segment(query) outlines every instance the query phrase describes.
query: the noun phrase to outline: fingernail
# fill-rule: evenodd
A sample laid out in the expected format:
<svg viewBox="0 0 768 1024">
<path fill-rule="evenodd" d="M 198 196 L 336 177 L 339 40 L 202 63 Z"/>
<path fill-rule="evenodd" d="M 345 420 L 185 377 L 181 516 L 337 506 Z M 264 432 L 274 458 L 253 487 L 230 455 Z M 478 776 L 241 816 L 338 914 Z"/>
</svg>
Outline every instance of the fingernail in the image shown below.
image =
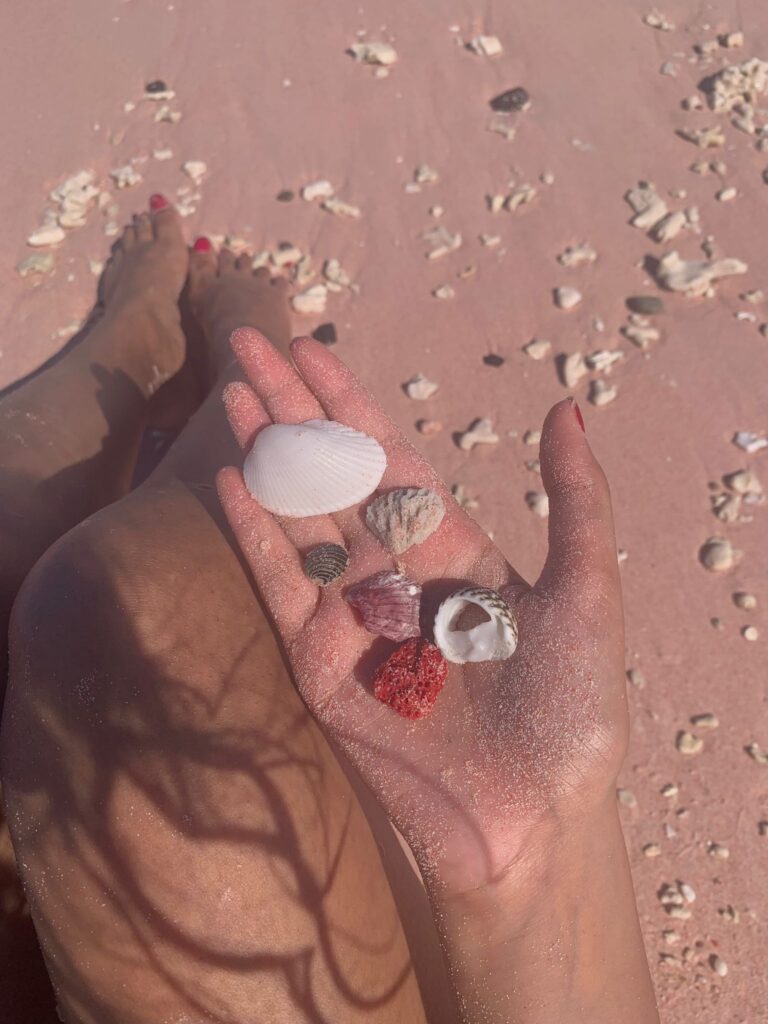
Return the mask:
<svg viewBox="0 0 768 1024">
<path fill-rule="evenodd" d="M 582 431 L 585 432 L 585 425 L 583 417 L 579 406 L 576 399 L 571 399 L 575 415 L 579 425 Z"/>
<path fill-rule="evenodd" d="M 168 200 L 161 194 L 154 194 L 150 196 L 149 204 L 151 211 L 156 212 L 166 208 L 170 205 Z"/>
<path fill-rule="evenodd" d="M 212 250 L 212 245 L 209 239 L 204 236 L 200 236 L 195 241 L 193 245 L 193 251 L 200 252 L 208 252 Z"/>
</svg>

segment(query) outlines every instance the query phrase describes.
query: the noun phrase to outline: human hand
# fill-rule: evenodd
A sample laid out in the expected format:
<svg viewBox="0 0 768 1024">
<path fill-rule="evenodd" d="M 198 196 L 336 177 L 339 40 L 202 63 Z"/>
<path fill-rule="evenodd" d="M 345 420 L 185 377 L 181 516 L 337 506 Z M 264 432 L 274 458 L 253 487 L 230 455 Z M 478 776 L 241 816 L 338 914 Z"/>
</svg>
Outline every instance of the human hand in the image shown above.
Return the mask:
<svg viewBox="0 0 768 1024">
<path fill-rule="evenodd" d="M 227 413 L 238 442 L 247 451 L 259 429 L 271 422 L 298 422 L 326 416 L 378 438 L 389 459 L 380 488 L 428 487 L 443 495 L 447 512 L 437 532 L 399 558 L 405 573 L 424 586 L 424 603 L 432 615 L 445 594 L 472 583 L 501 591 L 516 612 L 520 638 L 516 653 L 506 661 L 451 666 L 445 686 L 428 718 L 406 721 L 373 697 L 370 677 L 393 645 L 367 632 L 343 597 L 345 586 L 393 565 L 393 558 L 366 527 L 359 506 L 330 516 L 278 520 L 259 506 L 246 490 L 240 470 L 229 467 L 219 475 L 219 494 L 228 519 L 280 637 L 301 696 L 326 733 L 355 766 L 411 846 L 425 878 L 452 894 L 475 890 L 525 864 L 539 844 L 553 843 L 564 828 L 606 802 L 624 756 L 627 736 L 622 606 L 609 493 L 605 478 L 588 445 L 573 399 L 557 403 L 546 418 L 541 441 L 541 475 L 550 500 L 549 551 L 543 571 L 533 587 L 522 580 L 495 544 L 460 507 L 426 461 L 413 448 L 351 372 L 319 343 L 303 338 L 292 345 L 294 369 L 254 329 L 242 328 L 234 333 L 231 344 L 252 386 L 232 383 L 224 394 Z M 342 585 L 319 590 L 302 572 L 302 552 L 324 541 L 342 543 L 351 554 Z"/>
</svg>

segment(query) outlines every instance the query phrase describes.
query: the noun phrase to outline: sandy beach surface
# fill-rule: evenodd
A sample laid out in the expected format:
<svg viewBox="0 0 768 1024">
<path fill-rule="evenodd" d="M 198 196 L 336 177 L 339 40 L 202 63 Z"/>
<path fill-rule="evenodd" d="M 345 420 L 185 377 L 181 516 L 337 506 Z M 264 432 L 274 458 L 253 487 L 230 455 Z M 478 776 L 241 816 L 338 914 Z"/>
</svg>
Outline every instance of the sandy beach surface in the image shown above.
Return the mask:
<svg viewBox="0 0 768 1024">
<path fill-rule="evenodd" d="M 0 69 L 4 178 L 0 248 L 0 387 L 36 368 L 67 341 L 87 315 L 114 230 L 158 190 L 182 203 L 190 240 L 200 232 L 260 252 L 288 241 L 313 258 L 303 289 L 322 283 L 323 261 L 336 258 L 355 286 L 328 291 L 324 313 L 296 315 L 296 334 L 333 321 L 338 337 L 336 349 L 449 481 L 478 503 L 473 513 L 528 579 L 536 579 L 545 551 L 547 522 L 528 507 L 541 489 L 535 436 L 550 405 L 570 392 L 561 379 L 564 355 L 600 353 L 575 386 L 591 441 L 612 483 L 625 592 L 632 740 L 619 794 L 645 939 L 665 1023 L 754 1024 L 768 1019 L 768 765 L 760 757 L 768 748 L 768 507 L 761 490 L 768 478 L 768 345 L 768 169 L 768 91 L 749 110 L 712 110 L 701 80 L 752 58 L 768 59 L 768 13 L 763 0 L 668 1 L 646 25 L 651 5 L 633 0 L 408 3 L 337 0 L 332 6 L 285 0 L 278 4 L 79 0 L 73 5 L 17 3 L 5 10 L 5 57 Z M 32 249 L 25 241 L 43 222 L 53 188 L 82 171 L 91 172 L 97 197 L 59 245 Z M 673 250 L 685 260 L 732 257 L 747 265 L 699 298 L 659 287 L 657 262 Z M 673 218 L 661 227 L 636 227 L 625 193 L 649 181 Z M 338 215 L 300 197 L 302 187 L 323 178 L 360 217 Z M 726 572 L 708 572 L 700 562 L 701 545 L 717 535 L 739 552 Z M 478 418 L 489 418 L 500 441 L 462 452 L 452 437 Z M 345 52 L 360 41 L 391 43 L 398 60 L 383 70 Z M 515 86 L 528 91 L 529 108 L 495 115 L 488 101 Z M 656 296 L 664 311 L 632 324 L 625 302 L 629 296 Z M 440 385 L 428 400 L 409 399 L 401 385 L 419 372 Z M 720 126 L 721 144 L 705 149 L 677 133 Z M 464 45 L 480 33 L 498 37 L 504 52 L 491 58 Z M 52 254 L 52 267 L 22 277 L 15 267 L 32 254 Z M 556 288 L 577 288 L 582 298 L 571 310 L 556 307 Z M 574 267 L 558 262 L 558 255 L 585 244 L 592 248 Z M 175 97 L 146 99 L 145 85 L 160 79 Z M 415 428 L 424 419 L 443 424 L 431 437 Z M 533 348 L 538 360 L 522 350 L 534 337 L 552 344 Z M 494 195 L 517 209 L 491 212 Z M 664 243 L 650 236 L 680 231 Z"/>
</svg>

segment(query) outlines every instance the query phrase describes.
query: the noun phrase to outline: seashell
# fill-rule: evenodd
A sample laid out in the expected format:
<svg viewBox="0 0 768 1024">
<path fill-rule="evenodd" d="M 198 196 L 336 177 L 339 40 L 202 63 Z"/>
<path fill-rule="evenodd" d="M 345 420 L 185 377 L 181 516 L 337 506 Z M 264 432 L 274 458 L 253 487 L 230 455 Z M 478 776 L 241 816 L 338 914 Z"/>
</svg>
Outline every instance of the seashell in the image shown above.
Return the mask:
<svg viewBox="0 0 768 1024">
<path fill-rule="evenodd" d="M 728 258 L 706 261 L 687 261 L 682 259 L 675 250 L 664 255 L 658 263 L 657 272 L 659 283 L 669 290 L 681 292 L 693 297 L 710 294 L 713 283 L 716 279 L 746 273 L 749 267 L 739 259 Z"/>
<path fill-rule="evenodd" d="M 364 627 L 370 632 L 399 642 L 420 635 L 419 614 L 422 587 L 399 572 L 388 570 L 376 574 L 350 587 L 344 599 L 361 613 Z"/>
<path fill-rule="evenodd" d="M 368 527 L 391 553 L 399 555 L 416 545 L 422 543 L 439 528 L 445 513 L 445 506 L 442 498 L 433 491 L 422 488 L 402 488 L 381 496 L 371 503 L 366 512 L 366 519 Z"/>
<path fill-rule="evenodd" d="M 434 625 L 435 642 L 447 660 L 459 664 L 474 662 L 506 660 L 515 652 L 518 639 L 517 621 L 509 605 L 495 590 L 478 587 L 470 587 L 456 592 L 444 600 L 438 610 Z M 455 625 L 467 605 L 477 605 L 489 615 L 489 619 L 468 630 L 456 630 Z"/>
<path fill-rule="evenodd" d="M 272 424 L 259 433 L 243 467 L 245 484 L 252 496 L 266 509 L 274 514 L 296 518 L 337 512 L 361 502 L 373 492 L 381 481 L 387 462 L 384 450 L 375 439 L 338 422 L 326 420 L 311 420 L 301 424 Z"/>
<path fill-rule="evenodd" d="M 306 576 L 320 587 L 325 587 L 343 575 L 349 563 L 349 552 L 339 544 L 327 543 L 314 548 L 308 552 L 304 560 L 303 568 Z"/>
</svg>

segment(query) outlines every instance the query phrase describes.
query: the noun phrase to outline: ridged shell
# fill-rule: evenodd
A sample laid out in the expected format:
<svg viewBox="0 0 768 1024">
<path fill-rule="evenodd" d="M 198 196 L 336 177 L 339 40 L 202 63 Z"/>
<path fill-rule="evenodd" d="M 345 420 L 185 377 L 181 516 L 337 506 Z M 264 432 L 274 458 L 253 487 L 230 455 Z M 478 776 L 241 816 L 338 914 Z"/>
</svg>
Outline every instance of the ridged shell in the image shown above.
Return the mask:
<svg viewBox="0 0 768 1024">
<path fill-rule="evenodd" d="M 444 502 L 439 495 L 429 489 L 405 488 L 393 491 L 378 498 L 368 507 L 366 514 L 367 525 L 390 552 L 398 556 L 413 546 L 422 543 L 439 527 L 445 513 Z"/>
<path fill-rule="evenodd" d="M 513 654 L 517 646 L 518 630 L 515 616 L 508 604 L 497 592 L 486 588 L 467 588 L 456 592 L 444 600 L 438 610 L 434 625 L 435 642 L 447 660 L 459 664 L 473 662 L 505 660 Z M 455 630 L 455 623 L 468 604 L 478 605 L 491 618 L 468 630 Z"/>
<path fill-rule="evenodd" d="M 382 447 L 375 439 L 338 422 L 325 420 L 311 420 L 301 424 L 273 424 L 260 431 L 244 464 L 243 473 L 246 486 L 254 498 L 267 510 L 278 515 L 297 518 L 331 513 L 346 509 L 364 500 L 377 488 L 386 467 L 386 456 Z"/>
<path fill-rule="evenodd" d="M 352 586 L 345 595 L 346 600 L 360 612 L 365 628 L 370 632 L 399 642 L 420 635 L 419 616 L 421 586 L 396 571 L 382 571 Z"/>
<path fill-rule="evenodd" d="M 310 580 L 319 586 L 323 587 L 328 585 L 343 575 L 349 562 L 349 554 L 345 548 L 338 544 L 328 543 L 314 548 L 307 553 L 304 562 L 304 572 Z"/>
</svg>

